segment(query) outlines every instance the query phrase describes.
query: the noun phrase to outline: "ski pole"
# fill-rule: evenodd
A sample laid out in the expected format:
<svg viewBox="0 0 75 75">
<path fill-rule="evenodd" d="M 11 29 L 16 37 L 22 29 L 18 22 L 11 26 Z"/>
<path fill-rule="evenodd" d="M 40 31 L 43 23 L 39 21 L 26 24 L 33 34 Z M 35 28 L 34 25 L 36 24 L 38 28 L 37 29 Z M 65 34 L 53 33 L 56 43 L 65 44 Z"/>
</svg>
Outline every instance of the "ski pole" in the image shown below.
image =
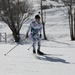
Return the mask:
<svg viewBox="0 0 75 75">
<path fill-rule="evenodd" d="M 32 45 L 27 49 L 30 50 L 33 45 Z"/>
<path fill-rule="evenodd" d="M 15 46 L 5 54 L 3 55 L 5 56 L 18 46 L 20 44 L 18 44 Z"/>
<path fill-rule="evenodd" d="M 19 46 L 19 43 L 16 44 L 18 45 L 16 45 L 10 50 L 5 54 L 3 55 L 6 56 L 8 54 L 14 49 L 18 46 Z M 24 38 L 22 41 L 25 40 Z"/>
</svg>

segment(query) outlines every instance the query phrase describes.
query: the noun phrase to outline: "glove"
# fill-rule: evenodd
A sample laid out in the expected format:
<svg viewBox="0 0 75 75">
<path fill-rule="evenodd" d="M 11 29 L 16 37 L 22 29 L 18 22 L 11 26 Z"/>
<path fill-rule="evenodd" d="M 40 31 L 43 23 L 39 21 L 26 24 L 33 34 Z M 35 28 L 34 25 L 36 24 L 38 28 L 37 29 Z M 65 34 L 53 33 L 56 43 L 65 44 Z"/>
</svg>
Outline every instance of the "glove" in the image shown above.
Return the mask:
<svg viewBox="0 0 75 75">
<path fill-rule="evenodd" d="M 40 39 L 42 37 L 41 33 L 40 35 Z"/>
</svg>

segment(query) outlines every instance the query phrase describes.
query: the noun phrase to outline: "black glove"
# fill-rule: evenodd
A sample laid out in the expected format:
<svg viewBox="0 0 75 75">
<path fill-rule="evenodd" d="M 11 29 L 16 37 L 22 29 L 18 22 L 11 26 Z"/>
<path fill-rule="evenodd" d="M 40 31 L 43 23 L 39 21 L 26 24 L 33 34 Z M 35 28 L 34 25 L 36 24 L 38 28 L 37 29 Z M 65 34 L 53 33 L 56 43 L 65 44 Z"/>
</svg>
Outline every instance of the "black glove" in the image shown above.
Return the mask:
<svg viewBox="0 0 75 75">
<path fill-rule="evenodd" d="M 41 33 L 40 35 L 40 39 L 42 37 Z"/>
</svg>

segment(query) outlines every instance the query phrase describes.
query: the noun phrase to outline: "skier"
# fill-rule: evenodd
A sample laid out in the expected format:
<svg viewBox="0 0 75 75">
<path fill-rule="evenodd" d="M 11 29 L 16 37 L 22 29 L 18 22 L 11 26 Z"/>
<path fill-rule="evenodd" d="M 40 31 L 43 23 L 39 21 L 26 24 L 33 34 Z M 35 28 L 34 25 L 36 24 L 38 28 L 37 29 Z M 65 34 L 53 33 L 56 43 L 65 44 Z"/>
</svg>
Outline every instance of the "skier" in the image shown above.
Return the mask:
<svg viewBox="0 0 75 75">
<path fill-rule="evenodd" d="M 37 49 L 37 53 L 40 55 L 44 55 L 44 53 L 40 51 L 41 42 L 41 38 L 42 34 L 41 36 L 42 25 L 40 21 L 40 16 L 39 15 L 35 15 L 35 21 L 32 22 L 29 27 L 27 32 L 26 37 L 27 39 L 28 35 L 28 34 L 30 30 L 30 35 L 32 39 L 33 43 L 33 52 L 35 55 L 36 51 L 36 44 L 38 48 Z"/>
</svg>

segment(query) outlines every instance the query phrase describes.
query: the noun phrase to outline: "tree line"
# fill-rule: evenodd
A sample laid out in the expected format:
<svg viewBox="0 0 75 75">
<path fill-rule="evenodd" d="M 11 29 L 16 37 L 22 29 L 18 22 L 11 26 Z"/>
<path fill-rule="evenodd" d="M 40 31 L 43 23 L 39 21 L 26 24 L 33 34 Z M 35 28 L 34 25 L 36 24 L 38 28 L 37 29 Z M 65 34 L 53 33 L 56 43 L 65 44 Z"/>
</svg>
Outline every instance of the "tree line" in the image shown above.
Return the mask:
<svg viewBox="0 0 75 75">
<path fill-rule="evenodd" d="M 68 11 L 67 10 L 68 14 L 69 24 L 70 32 L 70 36 L 72 41 L 75 40 L 75 0 L 62 0 L 65 5 L 66 6 Z"/>
<path fill-rule="evenodd" d="M 28 0 L 22 0 L 24 1 L 18 0 L 0 0 L 0 16 L 3 21 L 8 25 L 12 32 L 12 34 L 15 40 L 15 42 L 19 42 L 20 40 L 20 31 L 22 27 L 22 26 L 29 18 L 32 13 L 31 14 L 32 8 L 32 7 Z M 70 34 L 71 40 L 75 40 L 75 7 L 74 9 L 75 5 L 74 7 L 75 3 L 75 0 L 61 0 L 64 4 L 66 8 L 67 6 L 68 12 L 67 10 L 69 20 Z M 42 1 L 44 0 L 40 0 L 40 4 L 41 14 L 41 18 L 43 26 L 43 31 L 44 39 L 47 40 L 46 34 L 45 31 L 45 24 L 43 20 L 43 14 L 44 16 L 43 11 L 42 5 L 43 7 Z"/>
<path fill-rule="evenodd" d="M 1 3 L 0 8 L 0 16 L 3 21 L 8 25 L 12 32 L 12 34 L 15 40 L 15 42 L 19 42 L 20 40 L 20 31 L 22 27 L 23 23 L 24 23 L 28 20 L 30 15 L 31 15 L 30 10 L 31 12 L 31 6 L 28 1 L 29 0 L 22 0 L 24 1 L 18 0 L 0 0 L 0 5 Z"/>
</svg>

